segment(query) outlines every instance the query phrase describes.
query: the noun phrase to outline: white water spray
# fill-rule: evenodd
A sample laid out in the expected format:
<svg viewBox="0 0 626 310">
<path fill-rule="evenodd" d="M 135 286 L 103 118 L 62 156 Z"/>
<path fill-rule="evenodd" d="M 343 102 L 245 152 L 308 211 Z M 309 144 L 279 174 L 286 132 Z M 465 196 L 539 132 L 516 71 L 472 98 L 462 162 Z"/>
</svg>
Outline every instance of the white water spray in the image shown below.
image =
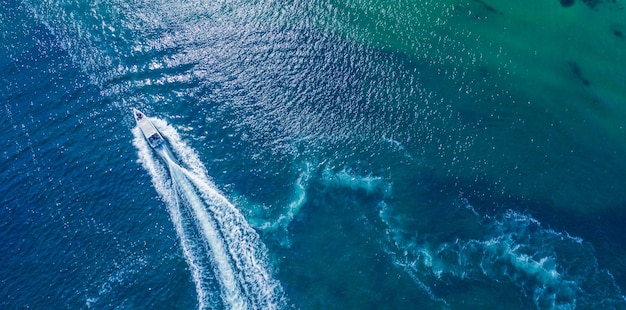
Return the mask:
<svg viewBox="0 0 626 310">
<path fill-rule="evenodd" d="M 163 149 L 159 152 L 166 161 L 168 167 L 175 187 L 178 191 L 178 195 L 185 200 L 187 205 L 191 207 L 197 223 L 202 232 L 213 256 L 213 260 L 216 267 L 215 272 L 217 273 L 225 300 L 232 309 L 247 309 L 248 307 L 246 299 L 242 294 L 238 286 L 233 269 L 229 262 L 230 260 L 226 252 L 224 243 L 219 235 L 216 225 L 205 209 L 204 204 L 196 194 L 194 189 L 185 176 L 184 169 L 177 164 L 169 157 L 162 154 L 167 154 Z"/>
<path fill-rule="evenodd" d="M 178 235 L 195 284 L 200 308 L 212 307 L 220 300 L 215 300 L 211 291 L 211 276 L 214 275 L 220 290 L 221 303 L 227 309 L 281 309 L 285 302 L 280 284 L 273 279 L 266 262 L 265 249 L 258 236 L 235 206 L 219 193 L 206 174 L 206 170 L 193 150 L 183 143 L 175 129 L 163 121 L 156 119 L 150 119 L 169 142 L 174 153 L 188 169 L 178 164 L 167 147 L 157 150 L 167 167 L 159 164 L 138 129 L 134 129 L 135 139 L 134 144 L 139 150 L 140 161 L 152 176 L 153 184 L 166 204 Z M 185 215 L 190 217 L 193 232 L 186 230 L 183 224 Z M 181 208 L 185 208 L 188 212 L 181 212 Z M 167 179 L 168 171 L 171 179 Z M 210 263 L 202 263 L 208 259 Z"/>
</svg>

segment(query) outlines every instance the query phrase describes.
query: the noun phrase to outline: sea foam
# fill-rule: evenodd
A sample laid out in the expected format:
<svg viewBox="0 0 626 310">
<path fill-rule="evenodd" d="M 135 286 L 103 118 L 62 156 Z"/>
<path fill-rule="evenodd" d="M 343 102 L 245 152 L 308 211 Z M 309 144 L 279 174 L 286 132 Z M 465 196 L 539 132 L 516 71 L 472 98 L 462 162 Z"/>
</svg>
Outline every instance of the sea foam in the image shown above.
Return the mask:
<svg viewBox="0 0 626 310">
<path fill-rule="evenodd" d="M 601 304 L 614 307 L 623 303 L 623 294 L 609 271 L 598 266 L 593 247 L 580 238 L 545 227 L 529 214 L 518 212 L 510 209 L 500 214 L 476 216 L 478 212 L 463 199 L 458 210 L 464 210 L 468 219 L 476 219 L 481 228 L 478 238 L 457 238 L 451 241 L 439 239 L 436 234 L 427 231 L 419 232 L 405 230 L 399 218 L 394 214 L 393 207 L 386 204 L 381 205 L 380 216 L 387 226 L 387 232 L 390 243 L 389 251 L 395 264 L 406 271 L 423 290 L 433 299 L 447 304 L 445 287 L 451 282 L 461 281 L 472 283 L 486 278 L 496 283 L 506 283 L 518 287 L 524 296 L 533 302 L 538 309 L 573 309 L 579 307 L 586 308 Z M 601 292 L 595 288 L 600 286 L 604 288 Z"/>
<path fill-rule="evenodd" d="M 208 176 L 207 171 L 196 152 L 184 143 L 175 129 L 164 121 L 156 118 L 150 119 L 168 141 L 181 166 L 167 158 L 170 176 L 163 165 L 156 158 L 141 136 L 138 130 L 134 129 L 135 143 L 139 151 L 140 160 L 153 178 L 153 184 L 166 204 L 182 245 L 196 288 L 200 308 L 212 307 L 216 303 L 214 291 L 215 281 L 211 281 L 213 274 L 218 275 L 222 302 L 226 308 L 269 309 L 279 309 L 284 306 L 285 298 L 280 283 L 274 279 L 267 258 L 266 250 L 258 235 L 235 206 L 217 189 Z M 170 157 L 168 150 L 163 150 L 163 157 Z M 211 262 L 206 264 L 207 256 Z"/>
</svg>

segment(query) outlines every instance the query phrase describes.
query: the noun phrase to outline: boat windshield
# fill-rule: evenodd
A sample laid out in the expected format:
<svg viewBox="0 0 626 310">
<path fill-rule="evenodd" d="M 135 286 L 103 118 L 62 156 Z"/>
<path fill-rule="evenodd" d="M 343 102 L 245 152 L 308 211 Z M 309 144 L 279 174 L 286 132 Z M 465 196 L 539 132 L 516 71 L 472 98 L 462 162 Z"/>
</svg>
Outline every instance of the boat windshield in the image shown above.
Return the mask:
<svg viewBox="0 0 626 310">
<path fill-rule="evenodd" d="M 161 145 L 162 141 L 163 141 L 159 134 L 157 133 L 156 133 L 152 135 L 148 138 L 149 143 L 154 146 L 158 146 Z"/>
</svg>

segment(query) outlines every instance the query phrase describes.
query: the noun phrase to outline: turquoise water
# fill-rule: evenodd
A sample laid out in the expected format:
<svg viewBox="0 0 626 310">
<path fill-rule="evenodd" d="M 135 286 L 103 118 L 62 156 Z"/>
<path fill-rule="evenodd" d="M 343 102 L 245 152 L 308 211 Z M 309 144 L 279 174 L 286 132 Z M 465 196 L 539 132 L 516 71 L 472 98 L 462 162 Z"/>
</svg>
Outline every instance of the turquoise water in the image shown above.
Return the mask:
<svg viewBox="0 0 626 310">
<path fill-rule="evenodd" d="M 3 103 L 0 208 L 0 308 L 295 309 L 626 309 L 626 277 L 624 233 L 626 194 L 624 131 L 626 93 L 626 14 L 623 1 L 553 1 L 534 4 L 499 1 L 316 1 L 312 2 L 100 1 L 5 1 L 0 12 L 0 98 Z M 133 106 L 145 112 L 167 139 L 167 151 L 157 152 L 147 146 L 131 116 Z"/>
</svg>

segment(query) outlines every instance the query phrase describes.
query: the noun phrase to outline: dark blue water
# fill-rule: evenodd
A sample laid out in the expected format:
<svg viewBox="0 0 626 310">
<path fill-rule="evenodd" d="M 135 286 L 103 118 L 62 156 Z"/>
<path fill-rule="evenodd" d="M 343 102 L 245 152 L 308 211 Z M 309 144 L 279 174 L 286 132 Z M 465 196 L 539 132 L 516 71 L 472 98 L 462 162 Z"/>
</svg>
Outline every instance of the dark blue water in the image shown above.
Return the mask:
<svg viewBox="0 0 626 310">
<path fill-rule="evenodd" d="M 0 11 L 0 98 L 3 108 L 0 171 L 0 308 L 251 309 L 289 308 L 304 309 L 625 309 L 624 222 L 626 218 L 624 123 L 625 24 L 623 2 L 577 2 L 572 6 L 541 4 L 534 10 L 500 2 L 423 2 L 295 3 L 98 1 L 75 3 L 66 1 L 32 2 L 5 0 Z M 167 139 L 168 153 L 157 153 L 146 144 L 131 115 L 133 106 L 145 112 Z"/>
</svg>

